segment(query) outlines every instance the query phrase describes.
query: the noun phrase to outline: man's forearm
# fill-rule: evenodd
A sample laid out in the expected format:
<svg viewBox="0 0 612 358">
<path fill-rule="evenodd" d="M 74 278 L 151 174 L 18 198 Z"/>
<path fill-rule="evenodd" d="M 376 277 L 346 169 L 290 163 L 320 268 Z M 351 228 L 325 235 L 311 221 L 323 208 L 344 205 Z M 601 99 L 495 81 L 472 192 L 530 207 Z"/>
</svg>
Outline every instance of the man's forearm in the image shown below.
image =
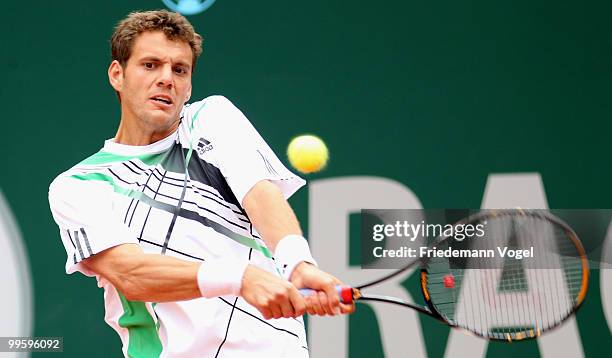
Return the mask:
<svg viewBox="0 0 612 358">
<path fill-rule="evenodd" d="M 188 300 L 196 298 L 202 297 L 197 280 L 198 271 L 201 263 L 191 262 L 156 254 L 143 254 L 137 264 L 127 273 L 120 275 L 122 280 L 121 287 L 125 290 L 126 297 L 132 300 L 154 302 L 162 302 Z"/>
<path fill-rule="evenodd" d="M 162 302 L 187 300 L 203 297 L 207 298 L 225 295 L 240 295 L 244 272 L 248 266 L 248 261 L 240 259 L 233 259 L 229 257 L 218 259 L 211 258 L 201 263 L 193 262 L 158 254 L 145 254 L 139 246 L 134 244 L 124 244 L 106 250 L 86 259 L 83 263 L 92 271 L 107 279 L 128 299 L 137 301 Z"/>
<path fill-rule="evenodd" d="M 243 201 L 243 206 L 253 224 L 270 250 L 274 252 L 279 241 L 286 236 L 291 234 L 302 235 L 299 223 L 293 211 L 285 199 L 279 188 L 274 184 L 266 180 L 259 182 L 248 192 Z"/>
<path fill-rule="evenodd" d="M 137 301 L 162 302 L 195 299 L 202 296 L 198 287 L 197 276 L 200 263 L 187 261 L 167 256 L 155 254 L 146 254 L 136 245 L 127 244 L 114 247 L 99 253 L 83 261 L 88 268 L 110 281 L 127 299 Z"/>
<path fill-rule="evenodd" d="M 309 288 L 322 292 L 305 298 L 308 313 L 321 315 L 334 315 L 340 313 L 351 313 L 354 309 L 354 305 L 341 305 L 336 289 L 342 282 L 333 276 L 318 269 L 309 249 L 307 241 L 303 237 L 296 216 L 277 186 L 268 181 L 260 181 L 248 192 L 243 201 L 243 205 L 253 224 L 261 235 L 266 244 L 274 253 L 275 261 L 283 276 L 287 280 L 296 288 Z"/>
<path fill-rule="evenodd" d="M 271 182 L 266 180 L 258 182 L 248 193 L 243 201 L 243 205 L 253 224 L 270 250 L 274 253 L 277 265 L 285 279 L 291 281 L 294 269 L 305 262 L 316 265 L 315 261 L 311 254 L 308 244 L 302 234 L 297 218 L 279 188 Z"/>
</svg>

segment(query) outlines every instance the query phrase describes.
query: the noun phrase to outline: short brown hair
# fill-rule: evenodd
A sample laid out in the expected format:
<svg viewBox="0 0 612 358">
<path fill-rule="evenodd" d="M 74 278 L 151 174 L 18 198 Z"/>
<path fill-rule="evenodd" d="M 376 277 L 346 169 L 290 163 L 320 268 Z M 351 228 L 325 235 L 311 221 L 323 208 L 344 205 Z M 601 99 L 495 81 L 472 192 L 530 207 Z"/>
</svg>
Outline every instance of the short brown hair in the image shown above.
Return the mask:
<svg viewBox="0 0 612 358">
<path fill-rule="evenodd" d="M 177 41 L 182 41 L 189 44 L 193 54 L 192 63 L 192 67 L 195 67 L 196 60 L 202 52 L 202 37 L 196 33 L 193 27 L 185 17 L 179 14 L 165 10 L 155 10 L 157 11 L 134 12 L 130 13 L 127 17 L 118 23 L 111 38 L 111 52 L 112 60 L 116 60 L 124 67 L 131 55 L 133 44 L 137 36 L 146 31 L 162 31 L 170 40 Z"/>
</svg>

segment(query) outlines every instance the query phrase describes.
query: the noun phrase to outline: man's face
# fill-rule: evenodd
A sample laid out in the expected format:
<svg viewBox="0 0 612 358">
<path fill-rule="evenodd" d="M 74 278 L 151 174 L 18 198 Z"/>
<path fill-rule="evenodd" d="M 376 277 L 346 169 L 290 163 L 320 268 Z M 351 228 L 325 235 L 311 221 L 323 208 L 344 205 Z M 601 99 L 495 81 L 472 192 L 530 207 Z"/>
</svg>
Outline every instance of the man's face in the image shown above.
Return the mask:
<svg viewBox="0 0 612 358">
<path fill-rule="evenodd" d="M 178 118 L 183 105 L 191 96 L 192 51 L 188 43 L 181 41 L 170 41 L 162 31 L 141 33 L 134 41 L 131 55 L 123 69 L 115 60 L 109 69 L 111 84 L 120 93 L 122 110 L 122 121 L 126 120 L 132 122 L 132 126 L 155 132 L 163 132 L 173 129 L 178 122 Z"/>
</svg>

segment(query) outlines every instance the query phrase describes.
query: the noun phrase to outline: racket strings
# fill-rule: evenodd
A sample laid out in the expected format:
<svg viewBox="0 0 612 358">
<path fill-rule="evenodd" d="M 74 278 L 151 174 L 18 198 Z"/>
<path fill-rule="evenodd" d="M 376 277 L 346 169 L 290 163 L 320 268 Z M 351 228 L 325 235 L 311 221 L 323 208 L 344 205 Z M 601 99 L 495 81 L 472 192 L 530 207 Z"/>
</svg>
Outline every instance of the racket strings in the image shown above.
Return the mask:
<svg viewBox="0 0 612 358">
<path fill-rule="evenodd" d="M 538 214 L 504 215 L 486 218 L 486 237 L 471 240 L 473 249 L 494 251 L 497 257 L 482 259 L 471 259 L 460 261 L 443 258 L 431 259 L 427 264 L 427 287 L 432 303 L 439 314 L 453 324 L 489 338 L 513 340 L 536 336 L 543 331 L 556 326 L 571 314 L 580 302 L 578 297 L 585 284 L 584 264 L 571 230 Z M 527 250 L 533 253 L 533 257 L 522 259 L 498 257 L 497 247 L 506 247 L 510 250 Z M 454 281 L 454 287 L 445 287 L 444 278 L 451 276 Z M 450 239 L 438 248 L 445 249 L 449 246 Z"/>
</svg>

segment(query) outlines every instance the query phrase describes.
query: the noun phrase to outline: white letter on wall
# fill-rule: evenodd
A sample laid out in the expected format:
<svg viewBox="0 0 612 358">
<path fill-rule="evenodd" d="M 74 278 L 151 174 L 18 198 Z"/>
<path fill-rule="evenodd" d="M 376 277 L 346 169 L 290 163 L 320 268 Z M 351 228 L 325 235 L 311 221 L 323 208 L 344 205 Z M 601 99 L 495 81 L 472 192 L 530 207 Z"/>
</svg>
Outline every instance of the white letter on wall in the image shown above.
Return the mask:
<svg viewBox="0 0 612 358">
<path fill-rule="evenodd" d="M 0 337 L 9 337 L 14 336 L 26 337 L 31 336 L 32 322 L 32 307 L 31 280 L 29 262 L 17 225 L 10 209 L 0 191 L 0 281 L 3 285 L 3 292 L 0 296 Z M 28 353 L 3 353 L 8 357 L 29 357 Z"/>
<path fill-rule="evenodd" d="M 509 208 L 519 207 L 523 208 L 544 209 L 548 208 L 546 196 L 541 177 L 538 173 L 525 173 L 521 174 L 489 174 L 481 207 L 484 209 Z M 584 356 L 575 319 L 570 317 L 562 326 L 540 337 L 538 341 L 541 356 L 545 358 L 568 357 L 580 357 Z M 470 352 L 470 356 L 485 356 L 487 345 L 487 341 L 453 330 L 450 335 L 446 351 L 446 357 L 462 356 L 462 352 Z"/>
<path fill-rule="evenodd" d="M 323 270 L 330 272 L 349 284 L 359 284 L 383 276 L 388 270 L 362 270 L 358 267 L 349 267 L 349 215 L 364 209 L 421 209 L 421 203 L 411 190 L 399 183 L 386 178 L 374 177 L 347 177 L 312 181 L 309 187 L 309 241 L 314 256 Z M 381 340 L 386 357 L 397 357 L 406 356 L 408 347 L 412 358 L 426 357 L 418 313 L 413 311 L 387 304 L 371 304 L 376 315 L 381 332 Z M 313 358 L 330 357 L 348 357 L 348 320 L 346 316 L 329 318 L 309 317 L 309 338 L 311 343 L 310 353 Z M 376 287 L 376 293 L 394 296 L 412 302 L 409 293 L 399 284 L 413 272 L 410 271 Z"/>
</svg>

